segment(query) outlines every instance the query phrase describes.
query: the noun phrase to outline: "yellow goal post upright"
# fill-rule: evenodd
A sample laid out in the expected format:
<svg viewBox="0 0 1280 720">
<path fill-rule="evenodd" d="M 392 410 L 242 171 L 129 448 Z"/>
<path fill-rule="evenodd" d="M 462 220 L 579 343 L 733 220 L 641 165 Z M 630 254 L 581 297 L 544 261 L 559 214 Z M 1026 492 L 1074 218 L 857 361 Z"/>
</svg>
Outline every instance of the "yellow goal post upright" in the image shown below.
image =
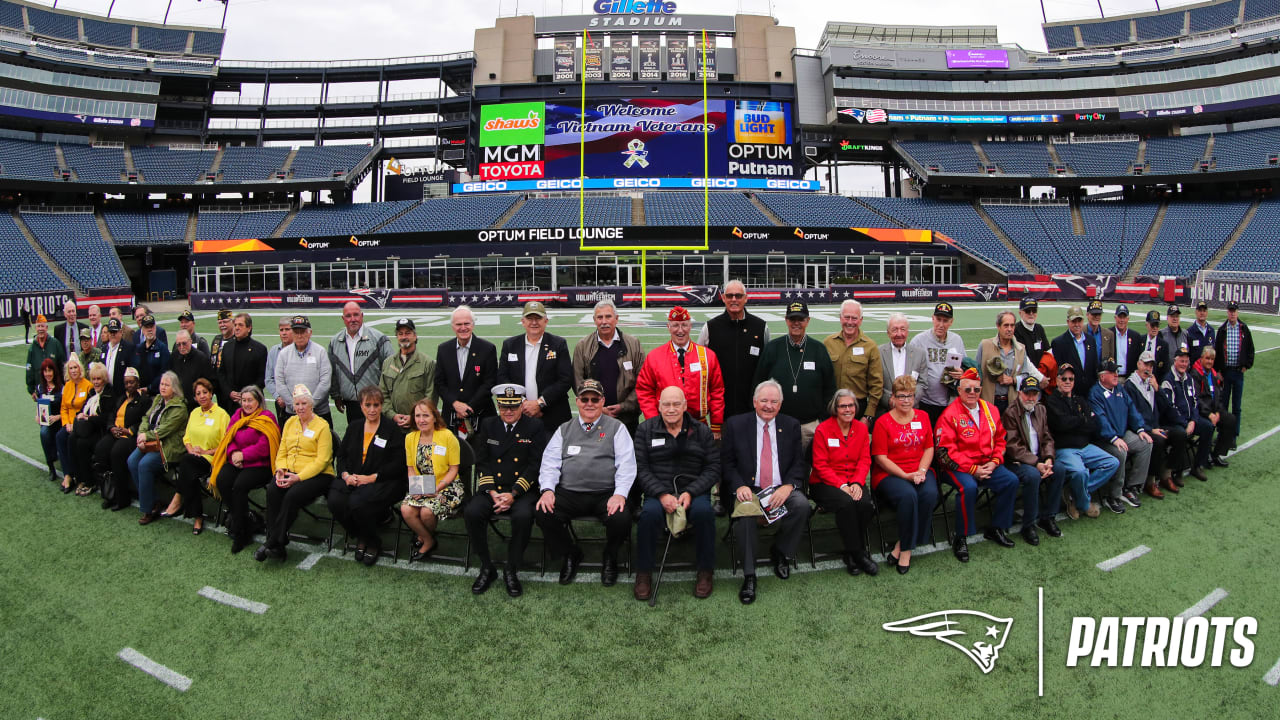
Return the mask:
<svg viewBox="0 0 1280 720">
<path fill-rule="evenodd" d="M 579 239 L 581 251 L 639 251 L 641 255 L 641 267 L 640 280 L 642 309 L 647 308 L 647 251 L 680 250 L 704 251 L 709 249 L 709 158 L 707 68 L 706 60 L 707 46 L 707 31 L 702 29 L 700 42 L 702 86 L 702 126 L 704 161 L 703 187 L 704 203 L 703 234 L 702 244 L 691 244 L 684 241 L 662 244 L 624 245 L 592 244 L 587 241 L 585 229 L 585 138 L 587 121 L 586 106 L 586 71 L 585 58 L 591 37 L 585 28 L 582 37 L 583 70 L 581 82 L 581 110 L 579 159 L 580 163 L 579 188 Z"/>
</svg>

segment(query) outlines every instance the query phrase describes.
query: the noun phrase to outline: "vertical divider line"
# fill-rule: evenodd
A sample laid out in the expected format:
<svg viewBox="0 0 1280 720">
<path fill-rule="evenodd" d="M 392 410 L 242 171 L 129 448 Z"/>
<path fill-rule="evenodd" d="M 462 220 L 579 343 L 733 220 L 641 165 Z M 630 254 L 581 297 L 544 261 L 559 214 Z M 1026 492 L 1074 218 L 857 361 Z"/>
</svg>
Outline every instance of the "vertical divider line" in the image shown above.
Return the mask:
<svg viewBox="0 0 1280 720">
<path fill-rule="evenodd" d="M 1044 697 L 1044 589 L 1041 585 L 1038 590 L 1038 697 Z"/>
</svg>

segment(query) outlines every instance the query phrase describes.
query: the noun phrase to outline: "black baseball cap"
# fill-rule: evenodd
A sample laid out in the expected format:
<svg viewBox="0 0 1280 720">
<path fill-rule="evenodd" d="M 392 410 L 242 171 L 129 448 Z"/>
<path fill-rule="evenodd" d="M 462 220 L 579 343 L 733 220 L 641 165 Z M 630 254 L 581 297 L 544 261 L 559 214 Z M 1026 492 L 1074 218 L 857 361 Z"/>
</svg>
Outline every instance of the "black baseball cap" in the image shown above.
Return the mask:
<svg viewBox="0 0 1280 720">
<path fill-rule="evenodd" d="M 933 313 L 934 316 L 949 318 L 953 318 L 954 314 L 953 308 L 951 304 L 947 302 L 940 302 L 935 305 Z"/>
<path fill-rule="evenodd" d="M 1095 299 L 1090 301 L 1087 306 L 1087 313 L 1091 315 L 1101 315 L 1103 311 L 1103 303 L 1099 300 Z"/>
<path fill-rule="evenodd" d="M 1019 309 L 1024 311 L 1033 312 L 1038 312 L 1038 303 L 1037 299 L 1030 297 L 1023 297 L 1019 303 Z"/>
<path fill-rule="evenodd" d="M 396 331 L 405 328 L 416 331 L 416 326 L 412 319 L 406 318 L 401 318 L 396 321 Z"/>
<path fill-rule="evenodd" d="M 118 332 L 122 329 L 122 324 L 120 320 L 116 318 L 109 318 L 106 324 L 106 328 L 108 332 Z"/>
<path fill-rule="evenodd" d="M 1124 304 L 1120 304 L 1115 308 L 1114 313 L 1115 316 L 1120 316 L 1127 317 L 1130 313 L 1128 307 Z"/>
<path fill-rule="evenodd" d="M 1197 303 L 1195 307 L 1196 310 L 1208 310 L 1208 306 L 1206 300 L 1201 299 Z"/>
<path fill-rule="evenodd" d="M 806 303 L 802 302 L 792 302 L 787 306 L 785 319 L 808 318 L 810 315 L 809 310 Z"/>
<path fill-rule="evenodd" d="M 1107 373 L 1118 373 L 1118 365 L 1114 360 L 1106 359 L 1101 362 L 1098 369 L 1098 374 Z"/>
<path fill-rule="evenodd" d="M 150 314 L 146 314 L 141 318 L 139 322 L 140 326 L 144 327 L 148 327 L 155 326 L 156 322 L 155 317 Z"/>
<path fill-rule="evenodd" d="M 1239 311 L 1239 303 L 1233 300 L 1227 303 L 1226 309 L 1229 311 Z"/>
<path fill-rule="evenodd" d="M 1021 386 L 1021 391 L 1031 393 L 1038 393 L 1042 390 L 1040 382 L 1035 376 L 1031 376 L 1029 375 L 1023 379 Z"/>
<path fill-rule="evenodd" d="M 1181 312 L 1178 305 L 1174 304 L 1175 305 L 1169 305 L 1166 311 L 1166 316 L 1178 315 L 1180 316 Z"/>
<path fill-rule="evenodd" d="M 1159 311 L 1151 310 L 1146 315 L 1146 323 L 1158 325 L 1161 319 Z"/>
<path fill-rule="evenodd" d="M 310 329 L 311 327 L 309 320 L 305 315 L 297 315 L 292 317 L 290 324 L 292 329 Z"/>
<path fill-rule="evenodd" d="M 1175 357 L 1182 356 L 1189 356 L 1189 349 L 1185 344 L 1178 347 L 1174 354 Z"/>
</svg>

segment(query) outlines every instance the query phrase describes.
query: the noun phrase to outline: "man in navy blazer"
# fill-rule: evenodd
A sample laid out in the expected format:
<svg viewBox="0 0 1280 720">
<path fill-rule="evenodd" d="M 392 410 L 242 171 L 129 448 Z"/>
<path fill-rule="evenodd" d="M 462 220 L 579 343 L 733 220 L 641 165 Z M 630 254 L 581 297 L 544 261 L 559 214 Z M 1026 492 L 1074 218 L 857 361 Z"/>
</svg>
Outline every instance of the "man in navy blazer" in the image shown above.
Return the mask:
<svg viewBox="0 0 1280 720">
<path fill-rule="evenodd" d="M 573 382 L 573 371 L 570 353 L 566 341 L 561 337 L 546 332 L 547 314 L 542 302 L 530 301 L 523 307 L 522 322 L 526 333 L 505 339 L 499 354 L 497 383 L 524 385 L 527 393 L 523 408 L 524 416 L 540 418 L 547 432 L 552 433 L 571 418 L 568 394 Z"/>
<path fill-rule="evenodd" d="M 1116 361 L 1122 381 L 1134 373 L 1137 367 L 1138 359 L 1144 348 L 1142 336 L 1128 327 L 1129 311 L 1126 305 L 1120 304 L 1115 309 L 1115 323 L 1113 327 L 1103 331 L 1102 350 L 1102 358 Z"/>
<path fill-rule="evenodd" d="M 79 342 L 79 332 L 88 325 L 77 321 L 77 306 L 75 300 L 69 300 L 64 303 L 63 310 L 65 322 L 57 326 L 52 334 L 60 345 L 66 350 L 68 358 L 78 355 L 80 349 Z M 87 367 L 85 369 L 87 378 Z"/>
<path fill-rule="evenodd" d="M 799 488 L 807 475 L 801 452 L 801 432 L 798 420 L 779 413 L 782 403 L 782 387 L 771 378 L 756 386 L 752 400 L 754 412 L 740 414 L 727 419 L 724 427 L 721 457 L 724 485 L 739 503 L 749 503 L 756 493 L 771 487 L 775 489 L 767 502 L 769 509 L 785 507 L 786 515 L 776 521 L 777 533 L 771 553 L 776 576 L 784 581 L 789 577 L 790 565 L 811 511 L 808 500 Z M 734 531 L 743 553 L 744 580 L 738 596 L 743 604 L 751 604 L 756 596 L 756 548 L 759 515 L 740 516 L 735 506 Z"/>
<path fill-rule="evenodd" d="M 474 335 L 474 315 L 469 307 L 461 306 L 452 312 L 451 323 L 456 337 L 440 344 L 437 349 L 435 386 L 443 418 L 450 429 L 458 429 L 466 419 L 471 419 L 470 428 L 475 429 L 481 419 L 495 414 L 490 391 L 496 383 L 498 365 L 496 348 L 493 344 Z"/>
<path fill-rule="evenodd" d="M 1073 394 L 1086 398 L 1097 380 L 1098 368 L 1098 350 L 1095 338 L 1084 331 L 1085 321 L 1083 309 L 1078 306 L 1073 306 L 1067 312 L 1068 330 L 1053 340 L 1051 346 L 1055 361 L 1059 364 L 1070 363 L 1076 370 L 1076 388 Z M 1081 357 L 1079 351 L 1083 344 L 1085 357 Z"/>
</svg>

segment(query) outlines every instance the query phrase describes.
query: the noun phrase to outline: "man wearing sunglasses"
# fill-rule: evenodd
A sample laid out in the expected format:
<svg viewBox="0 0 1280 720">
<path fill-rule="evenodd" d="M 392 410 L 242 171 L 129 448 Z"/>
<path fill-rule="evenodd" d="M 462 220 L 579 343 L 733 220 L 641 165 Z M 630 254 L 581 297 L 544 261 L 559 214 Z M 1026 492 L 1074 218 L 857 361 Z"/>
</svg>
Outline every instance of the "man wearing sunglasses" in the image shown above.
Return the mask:
<svg viewBox="0 0 1280 720">
<path fill-rule="evenodd" d="M 764 320 L 746 311 L 748 295 L 743 282 L 732 280 L 725 284 L 721 297 L 725 307 L 725 312 L 709 320 L 702 328 L 696 342 L 710 349 L 719 359 L 723 381 L 726 417 L 752 411 L 751 396 L 754 388 L 753 381 L 760 356 L 770 337 L 769 329 Z"/>
</svg>

